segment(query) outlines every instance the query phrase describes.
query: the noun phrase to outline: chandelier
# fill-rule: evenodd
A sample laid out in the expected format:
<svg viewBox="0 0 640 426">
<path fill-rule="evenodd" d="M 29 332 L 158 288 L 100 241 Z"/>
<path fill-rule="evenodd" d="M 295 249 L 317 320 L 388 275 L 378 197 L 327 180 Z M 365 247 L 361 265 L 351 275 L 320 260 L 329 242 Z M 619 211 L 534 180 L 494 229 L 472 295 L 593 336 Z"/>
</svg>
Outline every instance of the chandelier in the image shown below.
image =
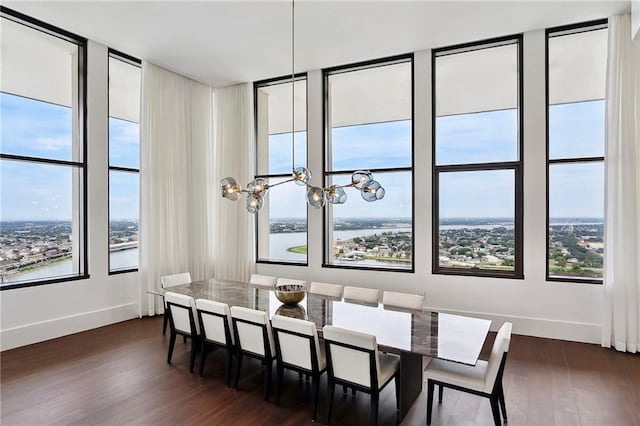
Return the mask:
<svg viewBox="0 0 640 426">
<path fill-rule="evenodd" d="M 358 190 L 365 201 L 372 202 L 383 199 L 385 194 L 385 190 L 378 181 L 374 180 L 372 174 L 368 171 L 359 170 L 354 172 L 351 177 L 351 183 L 342 185 L 332 185 L 328 187 L 322 187 L 310 185 L 309 180 L 312 174 L 306 167 L 295 167 L 295 24 L 295 0 L 292 0 L 291 7 L 291 38 L 292 64 L 291 81 L 292 113 L 292 174 L 290 179 L 271 184 L 265 178 L 257 178 L 248 183 L 244 190 L 233 177 L 226 177 L 220 181 L 220 185 L 222 197 L 234 201 L 240 200 L 242 194 L 246 194 L 246 210 L 251 213 L 257 213 L 264 203 L 264 199 L 271 188 L 290 182 L 306 187 L 306 199 L 308 204 L 317 209 L 324 207 L 327 203 L 336 204 L 344 204 L 347 200 L 347 194 L 344 189 L 351 188 Z"/>
</svg>

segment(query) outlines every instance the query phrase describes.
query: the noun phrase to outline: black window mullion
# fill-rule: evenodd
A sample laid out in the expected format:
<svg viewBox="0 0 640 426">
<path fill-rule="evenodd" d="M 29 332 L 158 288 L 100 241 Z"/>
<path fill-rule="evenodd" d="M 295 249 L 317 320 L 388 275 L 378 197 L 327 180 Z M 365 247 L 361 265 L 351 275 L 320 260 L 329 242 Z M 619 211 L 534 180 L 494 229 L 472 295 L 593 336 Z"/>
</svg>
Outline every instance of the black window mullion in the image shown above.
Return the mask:
<svg viewBox="0 0 640 426">
<path fill-rule="evenodd" d="M 275 85 L 292 83 L 292 76 L 288 75 L 253 82 L 253 98 L 255 154 L 254 163 L 254 179 L 261 178 L 268 180 L 277 179 L 278 181 L 290 179 L 293 173 L 259 173 L 258 160 L 259 149 L 258 128 L 258 118 L 259 114 L 258 101 L 258 90 L 262 87 L 275 86 Z M 295 266 L 308 266 L 308 252 L 304 261 L 296 261 L 261 259 L 259 255 L 260 236 L 257 215 L 261 213 L 256 213 L 256 220 L 254 221 L 255 243 L 255 263 Z M 307 86 L 307 73 L 298 73 L 294 75 L 293 82 L 305 81 L 305 86 Z M 306 118 L 305 122 L 308 122 L 308 87 L 305 87 L 305 93 L 306 102 L 304 114 Z M 308 167 L 308 135 L 305 137 L 307 157 L 305 160 L 305 167 Z M 295 141 L 295 123 L 293 123 L 292 132 L 283 132 L 275 134 L 292 134 Z M 304 219 L 307 223 L 306 242 L 308 247 L 308 214 Z M 304 133 L 307 133 L 308 123 L 305 126 Z M 272 133 L 267 136 L 272 136 Z"/>
<path fill-rule="evenodd" d="M 550 106 L 587 102 L 602 101 L 602 99 L 594 99 L 583 101 L 564 102 L 560 104 L 549 104 L 550 97 L 549 70 L 549 40 L 559 37 L 606 29 L 608 26 L 608 19 L 601 19 L 593 21 L 568 25 L 546 29 L 545 32 L 545 89 L 546 137 L 546 226 L 545 271 L 546 281 L 579 283 L 598 284 L 603 284 L 602 278 L 582 277 L 578 276 L 574 277 L 570 276 L 552 275 L 549 267 L 551 235 L 550 230 L 550 170 L 552 165 L 562 165 L 600 163 L 604 163 L 605 156 L 550 158 L 550 137 L 549 114 Z"/>
<path fill-rule="evenodd" d="M 77 46 L 77 69 L 73 70 L 77 75 L 77 98 L 73 101 L 78 103 L 76 110 L 71 109 L 76 116 L 78 124 L 77 133 L 72 135 L 77 141 L 77 158 L 82 161 L 71 161 L 31 156 L 0 153 L 0 160 L 72 168 L 78 175 L 78 184 L 71 187 L 72 200 L 77 197 L 78 203 L 78 222 L 74 224 L 72 215 L 72 228 L 77 227 L 79 233 L 72 236 L 79 241 L 78 258 L 72 258 L 72 262 L 78 266 L 78 272 L 71 275 L 55 277 L 47 277 L 30 281 L 19 281 L 0 284 L 0 290 L 5 290 L 80 280 L 89 278 L 88 261 L 88 237 L 87 202 L 88 198 L 87 179 L 88 172 L 86 159 L 87 153 L 86 127 L 87 73 L 87 40 L 72 33 L 0 5 L 0 19 L 6 19 L 25 27 L 27 31 L 37 31 L 47 36 L 51 36 Z M 48 104 L 53 103 L 39 99 L 13 94 L 21 97 Z"/>
<path fill-rule="evenodd" d="M 329 217 L 327 213 L 331 206 L 324 207 L 328 210 L 323 210 L 323 258 L 322 267 L 327 268 L 415 273 L 415 233 L 414 218 L 415 214 L 414 167 L 414 144 L 415 140 L 414 117 L 414 54 L 406 54 L 397 56 L 378 59 L 323 69 L 322 81 L 323 91 L 323 154 L 322 158 L 323 170 L 323 182 L 325 186 L 329 185 L 329 181 L 335 176 L 347 176 L 361 170 L 374 174 L 395 173 L 411 173 L 411 179 L 411 248 L 412 252 L 410 269 L 391 266 L 361 266 L 331 263 L 329 257 L 331 243 L 328 238 Z M 390 120 L 352 125 L 347 125 L 332 127 L 329 118 L 329 80 L 330 76 L 388 66 L 396 65 L 408 62 L 411 66 L 411 87 L 409 95 L 411 100 L 411 115 L 409 119 L 411 123 L 410 140 L 411 145 L 410 154 L 410 165 L 395 167 L 382 167 L 374 168 L 366 167 L 355 169 L 333 169 L 328 158 L 330 148 L 330 136 L 333 129 L 383 123 L 403 122 L 408 120 Z"/>
<path fill-rule="evenodd" d="M 523 271 L 523 142 L 523 103 L 522 99 L 523 91 L 523 58 L 522 35 L 515 35 L 454 46 L 436 49 L 432 50 L 431 67 L 431 79 L 432 97 L 431 101 L 432 113 L 432 225 L 433 232 L 432 241 L 432 273 L 447 275 L 478 276 L 501 278 L 524 278 Z M 464 53 L 504 46 L 510 44 L 517 44 L 518 80 L 517 88 L 518 94 L 518 128 L 517 133 L 518 157 L 516 161 L 477 163 L 447 164 L 437 164 L 436 151 L 436 95 L 436 61 L 438 57 Z M 514 178 L 514 252 L 514 270 L 510 271 L 454 268 L 455 267 L 441 267 L 439 262 L 440 252 L 440 173 L 452 173 L 494 171 L 513 170 Z"/>
</svg>

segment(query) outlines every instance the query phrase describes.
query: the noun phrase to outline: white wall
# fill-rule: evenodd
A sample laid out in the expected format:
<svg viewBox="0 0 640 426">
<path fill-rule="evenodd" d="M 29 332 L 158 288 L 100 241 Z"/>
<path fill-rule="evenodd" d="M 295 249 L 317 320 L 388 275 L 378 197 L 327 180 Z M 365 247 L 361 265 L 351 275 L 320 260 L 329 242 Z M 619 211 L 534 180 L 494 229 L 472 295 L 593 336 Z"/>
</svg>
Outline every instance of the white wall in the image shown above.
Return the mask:
<svg viewBox="0 0 640 426">
<path fill-rule="evenodd" d="M 0 349 L 5 350 L 137 317 L 138 310 L 137 281 L 137 272 L 108 276 L 108 155 L 107 134 L 108 123 L 107 96 L 107 47 L 90 41 L 88 45 L 87 143 L 88 181 L 89 279 L 0 291 Z"/>
<path fill-rule="evenodd" d="M 415 196 L 415 273 L 367 271 L 329 268 L 322 268 L 322 210 L 308 209 L 308 234 L 309 250 L 308 267 L 264 264 L 257 264 L 257 273 L 391 290 L 427 294 L 426 303 L 431 309 L 492 319 L 494 331 L 504 320 L 514 322 L 514 333 L 595 343 L 600 343 L 602 285 L 545 282 L 546 247 L 545 218 L 546 189 L 545 134 L 545 79 L 544 30 L 524 34 L 524 193 L 524 280 L 485 278 L 432 274 L 431 255 L 432 228 L 431 185 L 431 51 L 415 52 L 414 75 L 415 127 L 414 144 L 415 184 L 430 190 L 417 192 Z M 308 73 L 308 136 L 309 168 L 314 171 L 313 184 L 321 184 L 322 156 L 322 109 L 321 70 Z"/>
</svg>

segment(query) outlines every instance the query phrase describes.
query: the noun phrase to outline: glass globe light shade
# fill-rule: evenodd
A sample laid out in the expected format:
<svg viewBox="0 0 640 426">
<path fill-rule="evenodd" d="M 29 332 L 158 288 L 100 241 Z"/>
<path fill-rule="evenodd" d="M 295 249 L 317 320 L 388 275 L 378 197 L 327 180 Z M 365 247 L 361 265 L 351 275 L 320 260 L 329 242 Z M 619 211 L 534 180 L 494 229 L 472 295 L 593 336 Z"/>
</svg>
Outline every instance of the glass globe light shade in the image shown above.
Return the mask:
<svg viewBox="0 0 640 426">
<path fill-rule="evenodd" d="M 267 192 L 269 187 L 268 183 L 265 179 L 261 178 L 257 178 L 249 182 L 247 186 L 247 190 L 251 193 L 255 195 L 265 196 Z"/>
<path fill-rule="evenodd" d="M 308 204 L 315 208 L 320 208 L 324 206 L 326 202 L 326 197 L 325 193 L 323 189 L 319 187 L 310 187 L 307 192 L 307 200 Z"/>
<path fill-rule="evenodd" d="M 368 182 L 373 180 L 372 175 L 370 172 L 366 171 L 357 171 L 352 174 L 352 183 L 356 185 L 354 186 L 359 189 L 360 189 Z"/>
<path fill-rule="evenodd" d="M 293 170 L 293 178 L 296 184 L 297 184 L 301 186 L 306 186 L 311 176 L 311 171 L 309 170 L 305 167 L 298 167 Z"/>
<path fill-rule="evenodd" d="M 380 183 L 374 180 L 372 180 L 363 185 L 361 189 L 361 193 L 362 197 L 365 201 L 371 202 L 383 199 L 385 194 L 385 190 L 380 184 Z"/>
<path fill-rule="evenodd" d="M 247 202 L 246 207 L 248 212 L 251 213 L 255 214 L 261 208 L 262 208 L 264 202 L 262 196 L 249 193 L 247 196 Z"/>
<path fill-rule="evenodd" d="M 240 190 L 237 182 L 235 178 L 231 177 L 226 177 L 220 181 L 221 193 L 223 197 L 233 201 L 239 200 L 240 196 Z"/>
<path fill-rule="evenodd" d="M 329 186 L 329 190 L 326 196 L 328 201 L 333 204 L 341 204 L 345 203 L 347 199 L 347 195 L 343 188 L 335 185 Z"/>
</svg>

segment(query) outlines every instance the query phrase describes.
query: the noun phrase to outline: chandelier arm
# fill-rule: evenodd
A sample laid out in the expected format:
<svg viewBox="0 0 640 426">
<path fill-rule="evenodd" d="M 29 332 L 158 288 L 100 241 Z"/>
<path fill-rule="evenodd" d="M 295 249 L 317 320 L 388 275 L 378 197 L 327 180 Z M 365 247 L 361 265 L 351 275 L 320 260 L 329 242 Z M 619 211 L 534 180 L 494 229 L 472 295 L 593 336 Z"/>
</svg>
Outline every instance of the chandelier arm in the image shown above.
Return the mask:
<svg viewBox="0 0 640 426">
<path fill-rule="evenodd" d="M 357 183 L 353 183 L 353 182 L 349 184 L 339 185 L 335 185 L 336 188 L 345 188 L 356 187 Z"/>
<path fill-rule="evenodd" d="M 285 183 L 291 182 L 296 180 L 293 178 L 292 178 L 279 182 L 273 184 L 269 184 L 268 187 L 270 188 L 281 185 Z"/>
</svg>

